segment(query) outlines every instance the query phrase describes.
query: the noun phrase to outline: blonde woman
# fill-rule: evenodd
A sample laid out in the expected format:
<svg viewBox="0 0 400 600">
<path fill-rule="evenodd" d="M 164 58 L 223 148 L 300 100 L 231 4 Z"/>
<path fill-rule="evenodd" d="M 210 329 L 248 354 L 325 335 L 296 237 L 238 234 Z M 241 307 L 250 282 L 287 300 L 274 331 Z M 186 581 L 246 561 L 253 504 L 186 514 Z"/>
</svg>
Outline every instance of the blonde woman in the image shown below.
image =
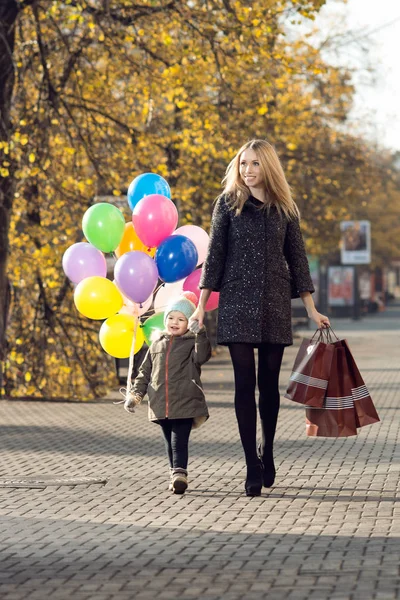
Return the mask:
<svg viewBox="0 0 400 600">
<path fill-rule="evenodd" d="M 301 297 L 308 315 L 319 328 L 330 326 L 329 319 L 316 310 L 311 294 L 314 290 L 310 274 L 299 223 L 299 211 L 293 199 L 277 154 L 271 144 L 264 140 L 253 140 L 242 146 L 227 168 L 223 193 L 219 196 L 213 213 L 209 247 L 200 283 L 201 292 L 199 304 L 190 321 L 198 321 L 198 326 L 203 327 L 205 306 L 212 291 L 220 291 L 217 336 L 217 343 L 228 346 L 233 364 L 235 384 L 235 410 L 247 467 L 245 490 L 248 496 L 259 496 L 263 485 L 270 488 L 274 483 L 275 473 L 273 445 L 280 401 L 279 392 L 279 376 L 284 348 L 293 343 L 291 321 L 291 298 Z M 262 430 L 262 444 L 257 449 L 256 434 L 256 403 L 255 399 L 256 381 L 259 389 L 259 408 Z M 254 347 L 258 349 L 258 373 L 256 374 Z"/>
</svg>

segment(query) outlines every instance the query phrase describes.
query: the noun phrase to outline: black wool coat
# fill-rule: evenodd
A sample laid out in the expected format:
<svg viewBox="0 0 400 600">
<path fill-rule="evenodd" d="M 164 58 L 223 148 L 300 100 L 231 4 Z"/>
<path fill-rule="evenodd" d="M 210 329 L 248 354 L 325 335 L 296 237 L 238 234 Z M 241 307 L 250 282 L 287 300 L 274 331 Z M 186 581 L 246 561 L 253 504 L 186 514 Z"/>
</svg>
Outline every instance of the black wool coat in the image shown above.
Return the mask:
<svg viewBox="0 0 400 600">
<path fill-rule="evenodd" d="M 314 292 L 298 218 L 289 220 L 273 206 L 269 210 L 262 207 L 261 202 L 251 196 L 246 202 L 240 215 L 236 215 L 222 195 L 217 202 L 213 212 L 208 253 L 203 269 L 199 287 L 220 291 L 217 333 L 217 343 L 223 345 L 236 342 L 257 344 L 266 343 L 289 345 L 293 344 L 291 321 L 291 298 L 298 298 L 301 293 L 307 291 Z"/>
</svg>

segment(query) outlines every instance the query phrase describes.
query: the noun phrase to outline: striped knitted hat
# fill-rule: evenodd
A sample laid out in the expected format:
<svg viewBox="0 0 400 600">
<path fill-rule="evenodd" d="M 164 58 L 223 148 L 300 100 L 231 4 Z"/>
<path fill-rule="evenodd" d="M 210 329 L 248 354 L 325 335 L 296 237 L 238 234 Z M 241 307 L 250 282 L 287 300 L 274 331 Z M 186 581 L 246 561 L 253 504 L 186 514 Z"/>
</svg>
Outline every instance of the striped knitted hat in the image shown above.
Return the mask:
<svg viewBox="0 0 400 600">
<path fill-rule="evenodd" d="M 174 311 L 178 311 L 184 314 L 188 321 L 196 309 L 196 307 L 194 303 L 184 296 L 179 296 L 179 297 L 172 299 L 168 304 L 165 310 L 164 315 L 164 325 L 166 325 L 167 318 L 169 314 Z"/>
</svg>

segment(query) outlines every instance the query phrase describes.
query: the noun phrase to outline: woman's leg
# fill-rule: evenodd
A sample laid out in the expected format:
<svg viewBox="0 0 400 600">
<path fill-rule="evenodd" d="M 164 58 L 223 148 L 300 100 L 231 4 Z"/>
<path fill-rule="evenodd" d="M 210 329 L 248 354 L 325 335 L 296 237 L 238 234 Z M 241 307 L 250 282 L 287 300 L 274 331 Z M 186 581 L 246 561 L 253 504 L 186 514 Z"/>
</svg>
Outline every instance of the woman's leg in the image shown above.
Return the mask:
<svg viewBox="0 0 400 600">
<path fill-rule="evenodd" d="M 187 470 L 188 460 L 188 448 L 189 438 L 193 422 L 193 418 L 187 419 L 174 419 L 170 420 L 171 426 L 172 465 L 174 469 L 180 468 L 181 469 Z"/>
<path fill-rule="evenodd" d="M 158 420 L 162 430 L 164 438 L 166 451 L 169 461 L 170 467 L 173 468 L 173 453 L 171 439 L 172 432 L 171 427 L 171 421 L 167 419 Z"/>
<path fill-rule="evenodd" d="M 263 344 L 259 346 L 258 357 L 258 385 L 260 394 L 259 403 L 259 409 L 262 431 L 262 435 L 261 454 L 266 472 L 275 472 L 273 457 L 273 444 L 280 404 L 279 383 L 279 376 L 284 350 L 284 346 L 279 344 Z"/>
<path fill-rule="evenodd" d="M 235 408 L 239 431 L 247 466 L 258 465 L 259 461 L 257 454 L 256 431 L 256 423 L 257 419 L 255 395 L 256 378 L 255 365 L 254 349 L 251 344 L 241 343 L 233 343 L 228 345 L 231 357 L 234 371 L 235 385 Z"/>
</svg>

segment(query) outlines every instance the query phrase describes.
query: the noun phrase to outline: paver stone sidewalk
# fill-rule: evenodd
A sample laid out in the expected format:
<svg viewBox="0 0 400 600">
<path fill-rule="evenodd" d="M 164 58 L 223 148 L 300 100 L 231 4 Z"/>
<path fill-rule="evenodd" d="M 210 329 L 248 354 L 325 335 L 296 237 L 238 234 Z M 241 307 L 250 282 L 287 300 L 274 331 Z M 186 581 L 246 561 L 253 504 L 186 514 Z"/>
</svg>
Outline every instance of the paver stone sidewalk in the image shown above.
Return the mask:
<svg viewBox="0 0 400 600">
<path fill-rule="evenodd" d="M 283 398 L 276 443 L 277 480 L 275 488 L 264 490 L 261 498 L 248 498 L 243 495 L 244 467 L 234 414 L 232 372 L 225 350 L 204 367 L 204 380 L 211 416 L 209 422 L 192 435 L 190 465 L 190 489 L 182 498 L 167 492 L 168 474 L 162 439 L 157 426 L 148 422 L 145 405 L 132 416 L 110 402 L 83 404 L 74 403 L 5 401 L 0 404 L 1 481 L 14 480 L 13 487 L 0 487 L 0 600 L 69 600 L 221 599 L 316 600 L 400 599 L 399 450 L 400 375 L 399 325 L 386 327 L 384 318 L 368 327 L 365 323 L 345 333 L 382 419 L 382 423 L 362 429 L 357 437 L 337 439 L 306 438 L 303 408 Z M 285 352 L 281 381 L 283 395 L 296 352 L 296 345 Z"/>
</svg>

